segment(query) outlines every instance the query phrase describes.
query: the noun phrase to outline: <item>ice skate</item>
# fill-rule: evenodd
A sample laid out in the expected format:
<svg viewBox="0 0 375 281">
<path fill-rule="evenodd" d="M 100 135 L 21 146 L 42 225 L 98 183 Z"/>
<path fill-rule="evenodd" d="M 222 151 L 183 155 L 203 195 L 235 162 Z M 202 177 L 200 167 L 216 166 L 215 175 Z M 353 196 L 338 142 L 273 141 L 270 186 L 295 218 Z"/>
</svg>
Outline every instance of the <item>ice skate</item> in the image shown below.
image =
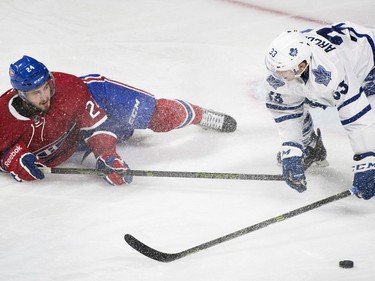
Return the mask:
<svg viewBox="0 0 375 281">
<path fill-rule="evenodd" d="M 328 161 L 326 160 L 327 154 L 326 150 L 323 144 L 320 129 L 317 129 L 317 134 L 313 133 L 315 134 L 313 136 L 316 142 L 316 143 L 315 147 L 308 146 L 305 152 L 306 156 L 304 158 L 304 166 L 305 170 L 311 166 L 314 165 L 314 166 L 325 167 L 329 165 Z"/>
<path fill-rule="evenodd" d="M 237 123 L 235 119 L 232 117 L 223 113 L 216 112 L 211 110 L 203 109 L 202 119 L 200 123 L 198 125 L 205 129 L 215 130 L 216 131 L 221 132 L 225 132 L 229 133 L 235 131 L 237 127 Z"/>
</svg>

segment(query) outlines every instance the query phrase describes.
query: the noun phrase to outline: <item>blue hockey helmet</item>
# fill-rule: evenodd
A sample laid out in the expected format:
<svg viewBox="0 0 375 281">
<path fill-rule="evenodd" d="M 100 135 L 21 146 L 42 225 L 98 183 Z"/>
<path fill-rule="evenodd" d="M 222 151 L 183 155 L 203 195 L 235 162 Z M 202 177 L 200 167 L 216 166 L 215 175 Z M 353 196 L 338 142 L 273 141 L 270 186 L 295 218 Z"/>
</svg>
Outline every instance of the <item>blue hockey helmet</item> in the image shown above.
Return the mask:
<svg viewBox="0 0 375 281">
<path fill-rule="evenodd" d="M 24 93 L 28 91 L 34 90 L 38 88 L 51 78 L 51 74 L 45 65 L 33 58 L 25 55 L 15 63 L 10 65 L 9 71 L 10 81 L 12 86 L 17 90 Z"/>
</svg>

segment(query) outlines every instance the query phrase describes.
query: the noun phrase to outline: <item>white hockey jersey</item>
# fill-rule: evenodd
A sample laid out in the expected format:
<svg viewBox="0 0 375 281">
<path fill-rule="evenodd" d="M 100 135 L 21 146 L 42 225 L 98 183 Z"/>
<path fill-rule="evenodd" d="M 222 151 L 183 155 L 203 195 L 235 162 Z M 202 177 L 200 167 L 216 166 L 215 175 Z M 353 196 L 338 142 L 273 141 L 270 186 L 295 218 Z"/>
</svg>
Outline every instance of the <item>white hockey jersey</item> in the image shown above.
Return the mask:
<svg viewBox="0 0 375 281">
<path fill-rule="evenodd" d="M 312 58 L 307 71 L 303 77 L 289 81 L 275 77 L 272 73 L 267 74 L 266 87 L 269 92 L 267 98 L 266 105 L 272 113 L 283 142 L 293 141 L 302 145 L 302 139 L 303 119 L 308 109 L 307 104 L 322 107 L 336 107 L 338 111 L 340 120 L 348 134 L 354 154 L 370 152 L 375 152 L 375 102 L 372 109 L 367 95 L 375 93 L 375 84 L 372 88 L 373 93 L 364 91 L 362 85 L 371 72 L 373 74 L 371 79 L 375 79 L 375 29 L 368 28 L 348 22 L 343 22 L 313 30 L 300 31 L 312 42 Z"/>
</svg>

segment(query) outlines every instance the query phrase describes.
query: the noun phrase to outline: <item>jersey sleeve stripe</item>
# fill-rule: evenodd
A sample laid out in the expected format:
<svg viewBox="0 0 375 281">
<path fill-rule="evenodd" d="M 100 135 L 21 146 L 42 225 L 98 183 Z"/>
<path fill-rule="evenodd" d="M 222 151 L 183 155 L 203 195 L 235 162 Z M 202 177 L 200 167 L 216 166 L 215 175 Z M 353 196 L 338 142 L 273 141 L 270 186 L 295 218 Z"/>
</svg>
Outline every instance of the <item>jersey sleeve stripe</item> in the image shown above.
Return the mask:
<svg viewBox="0 0 375 281">
<path fill-rule="evenodd" d="M 108 118 L 106 115 L 105 116 L 93 125 L 90 127 L 82 127 L 81 130 L 90 130 L 94 129 L 98 127 L 105 122 Z"/>
<path fill-rule="evenodd" d="M 278 118 L 274 118 L 274 119 L 276 123 L 280 123 L 291 119 L 295 119 L 299 118 L 303 116 L 303 113 L 299 113 L 297 114 L 292 114 L 284 116 Z"/>
<path fill-rule="evenodd" d="M 178 102 L 183 106 L 186 112 L 186 117 L 184 121 L 182 123 L 178 128 L 180 128 L 184 127 L 188 125 L 194 120 L 195 116 L 195 112 L 191 106 L 187 103 L 181 100 L 175 100 Z"/>
<path fill-rule="evenodd" d="M 344 107 L 354 102 L 359 99 L 362 93 L 363 93 L 363 89 L 361 88 L 360 87 L 360 92 L 356 95 L 352 97 L 344 102 L 339 106 L 337 108 L 338 111 Z"/>
<path fill-rule="evenodd" d="M 107 82 L 119 85 L 123 87 L 131 89 L 142 93 L 150 96 L 154 96 L 154 95 L 146 91 L 134 87 L 118 81 L 110 79 L 101 75 L 97 74 L 92 74 L 94 75 L 88 75 L 79 77 L 87 84 L 94 83 L 102 83 Z"/>
<path fill-rule="evenodd" d="M 373 40 L 369 34 L 361 34 L 357 32 L 357 31 L 353 29 L 355 28 L 348 28 L 348 30 L 353 32 L 357 37 L 361 38 L 365 37 L 367 40 L 372 50 L 373 56 L 373 62 L 375 65 L 375 45 Z"/>
<path fill-rule="evenodd" d="M 346 125 L 350 124 L 354 122 L 363 116 L 368 112 L 371 110 L 371 105 L 367 105 L 365 108 L 355 115 L 350 118 L 343 120 L 341 122 L 342 125 Z"/>
<path fill-rule="evenodd" d="M 269 109 L 282 111 L 293 110 L 299 109 L 303 107 L 304 106 L 304 102 L 302 102 L 302 103 L 296 106 L 284 106 L 268 103 L 266 103 L 266 107 Z"/>
<path fill-rule="evenodd" d="M 97 135 L 103 134 L 105 135 L 109 135 L 115 138 L 116 140 L 117 138 L 116 134 L 113 133 L 108 131 L 97 131 L 95 132 L 91 135 L 88 137 L 84 139 L 86 143 L 90 138 L 91 138 Z"/>
</svg>

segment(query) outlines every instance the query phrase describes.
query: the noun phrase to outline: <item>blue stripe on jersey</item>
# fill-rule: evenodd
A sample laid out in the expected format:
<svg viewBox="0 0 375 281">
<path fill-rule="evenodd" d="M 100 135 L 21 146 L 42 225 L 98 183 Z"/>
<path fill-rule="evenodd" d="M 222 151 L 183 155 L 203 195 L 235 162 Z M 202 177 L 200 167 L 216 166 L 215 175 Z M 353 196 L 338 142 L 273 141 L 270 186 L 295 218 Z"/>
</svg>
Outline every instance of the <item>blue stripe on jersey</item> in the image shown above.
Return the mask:
<svg viewBox="0 0 375 281">
<path fill-rule="evenodd" d="M 307 147 L 312 141 L 313 139 L 312 135 L 313 131 L 313 121 L 311 116 L 309 112 L 307 112 L 307 114 L 304 120 L 303 126 L 302 133 L 303 140 L 302 141 L 303 145 Z"/>
<path fill-rule="evenodd" d="M 81 76 L 80 77 L 84 82 L 85 84 L 96 83 L 101 83 L 110 82 L 108 83 L 119 85 L 119 86 L 127 88 L 133 91 L 139 92 L 150 96 L 154 97 L 154 95 L 148 92 L 138 88 L 136 88 L 127 84 L 111 79 L 108 78 L 100 74 L 87 74 L 89 75 Z"/>
<path fill-rule="evenodd" d="M 346 106 L 351 103 L 359 99 L 362 93 L 363 93 L 363 89 L 364 88 L 360 87 L 360 92 L 356 95 L 352 97 L 344 102 L 338 107 L 337 106 L 337 110 L 339 110 L 343 107 Z"/>
<path fill-rule="evenodd" d="M 306 103 L 311 107 L 318 107 L 324 109 L 328 108 L 327 107 L 327 106 L 322 104 L 318 102 L 314 102 L 309 100 L 309 99 L 306 98 L 305 100 L 305 104 Z"/>
<path fill-rule="evenodd" d="M 362 38 L 360 37 L 364 37 L 366 38 L 368 42 L 371 47 L 373 55 L 373 62 L 375 66 L 375 45 L 373 40 L 370 35 L 366 34 L 361 34 L 355 31 L 353 28 L 349 27 L 348 30 L 352 31 L 357 37 Z"/>
<path fill-rule="evenodd" d="M 365 152 L 367 153 L 357 154 L 353 156 L 353 160 L 358 161 L 359 161 L 367 157 L 371 156 L 375 156 L 375 153 L 373 152 Z"/>
<path fill-rule="evenodd" d="M 309 112 L 308 112 L 304 120 L 302 132 L 304 136 L 305 135 L 308 133 L 311 133 L 311 130 L 313 125 L 313 121 L 311 116 Z"/>
<path fill-rule="evenodd" d="M 350 118 L 345 120 L 342 120 L 341 123 L 342 125 L 346 125 L 354 122 L 360 118 L 364 115 L 371 110 L 371 105 L 367 105 L 366 107 L 357 114 Z"/>
<path fill-rule="evenodd" d="M 268 109 L 284 111 L 289 110 L 293 110 L 298 109 L 302 107 L 303 107 L 304 103 L 303 101 L 302 103 L 296 106 L 286 106 L 278 105 L 267 103 L 266 102 L 266 106 Z"/>
<path fill-rule="evenodd" d="M 276 123 L 280 123 L 291 119 L 295 119 L 300 118 L 303 114 L 304 113 L 301 113 L 297 114 L 292 114 L 277 118 L 274 118 L 274 119 Z"/>
<path fill-rule="evenodd" d="M 88 74 L 86 75 L 81 76 L 78 78 L 84 79 L 91 78 L 95 78 L 102 77 L 102 75 L 100 74 Z"/>
<path fill-rule="evenodd" d="M 187 115 L 186 116 L 185 121 L 177 128 L 181 128 L 184 127 L 188 125 L 192 122 L 195 117 L 195 113 L 192 107 L 187 103 L 181 100 L 175 100 L 182 104 L 186 110 Z"/>
</svg>

